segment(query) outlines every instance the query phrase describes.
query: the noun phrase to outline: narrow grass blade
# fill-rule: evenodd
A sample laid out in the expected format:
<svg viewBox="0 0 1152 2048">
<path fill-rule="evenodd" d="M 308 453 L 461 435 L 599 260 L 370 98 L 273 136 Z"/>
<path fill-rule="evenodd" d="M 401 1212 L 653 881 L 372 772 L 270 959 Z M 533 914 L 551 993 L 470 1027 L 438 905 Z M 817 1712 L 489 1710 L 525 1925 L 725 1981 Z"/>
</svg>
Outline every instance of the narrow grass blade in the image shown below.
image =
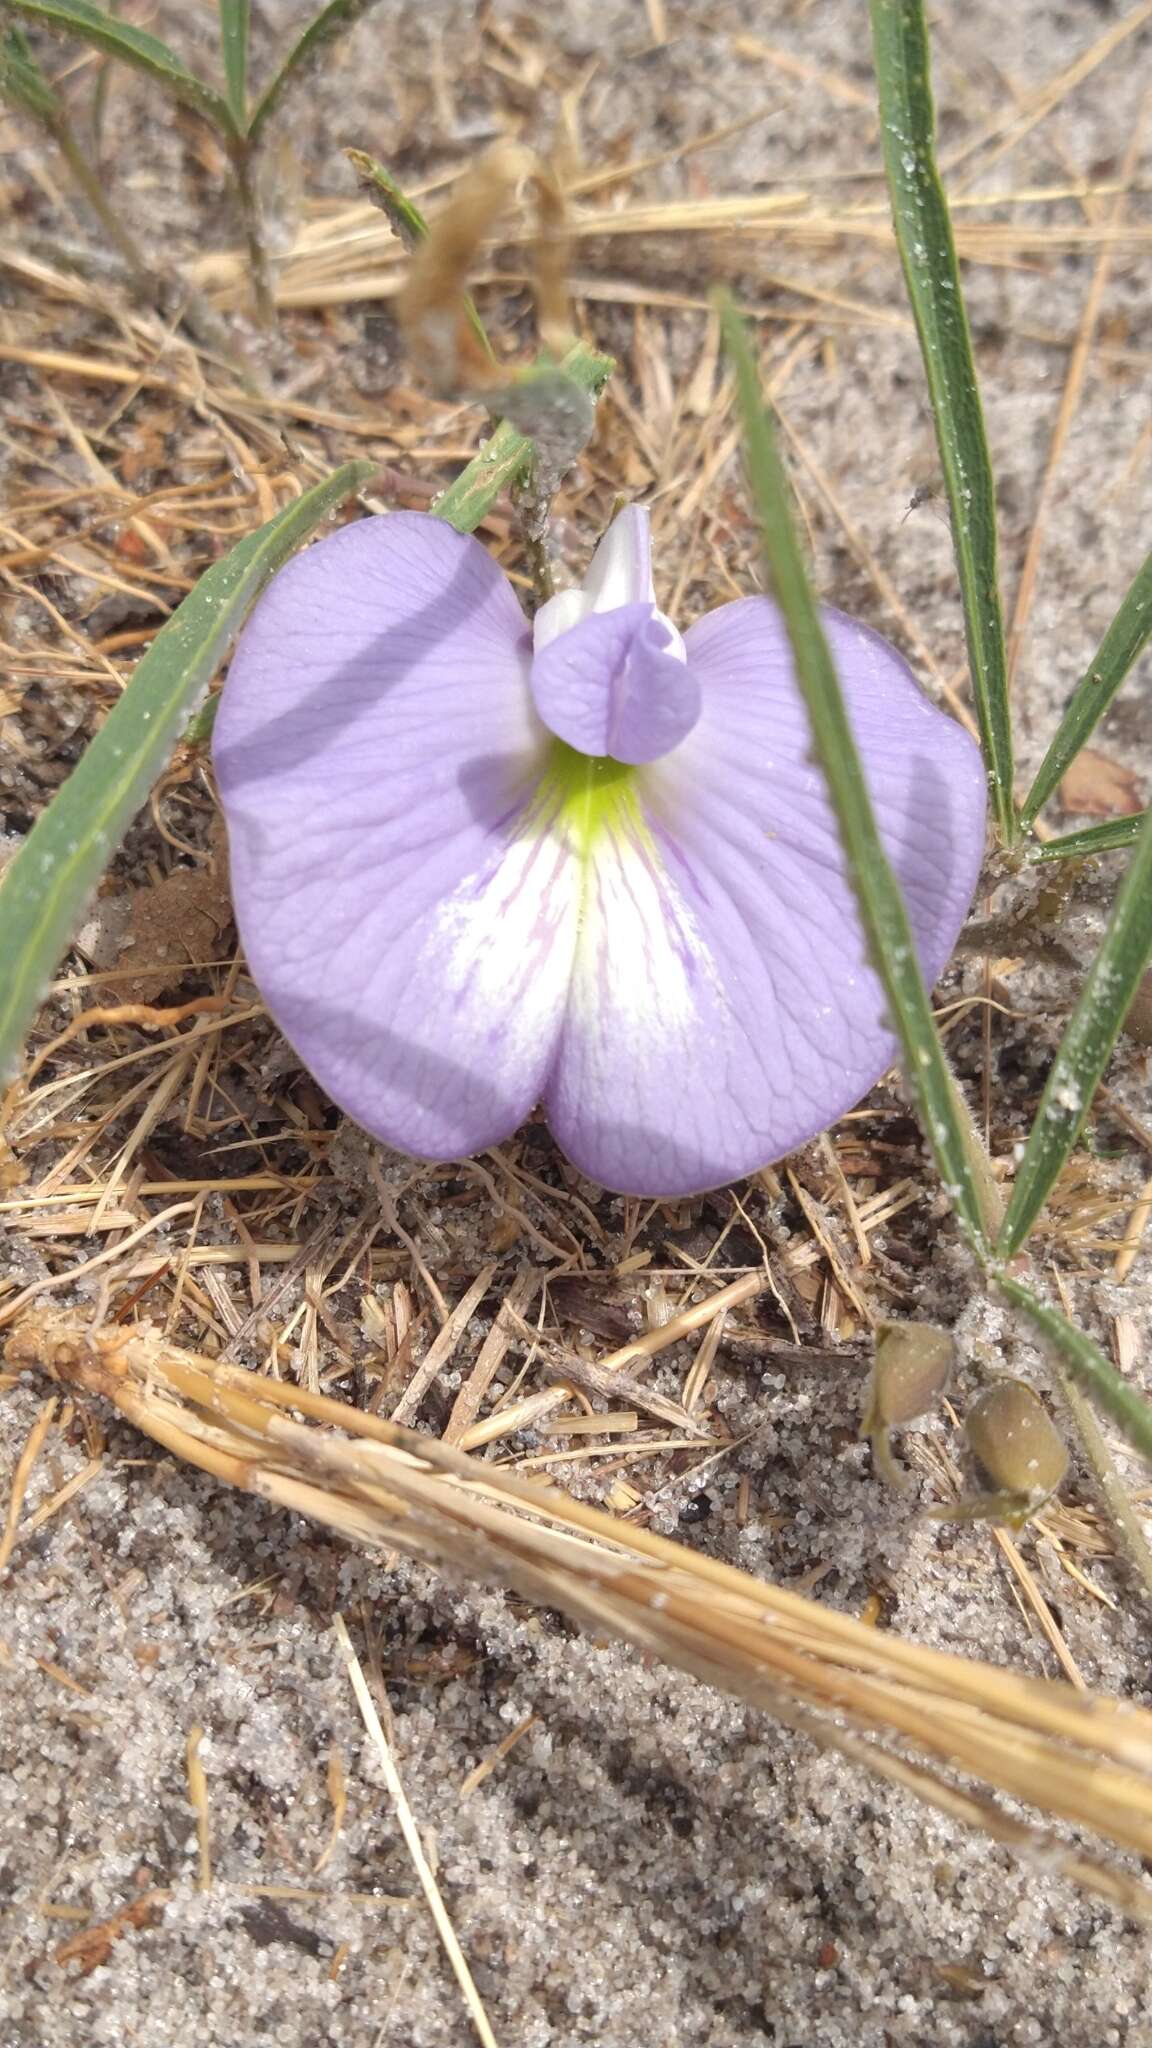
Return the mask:
<svg viewBox="0 0 1152 2048">
<path fill-rule="evenodd" d="M 998 1274 L 996 1283 L 1000 1292 L 1027 1316 L 1056 1353 L 1068 1374 L 1120 1428 L 1130 1443 L 1147 1459 L 1152 1462 L 1152 1404 L 1117 1371 L 1097 1345 L 1063 1315 L 1010 1275 Z"/>
<path fill-rule="evenodd" d="M 462 532 L 471 532 L 487 512 L 497 496 L 523 474 L 533 454 L 534 442 L 506 419 L 495 430 L 482 451 L 443 494 L 431 509 Z M 613 360 L 590 349 L 585 343 L 576 343 L 558 366 L 567 378 L 595 401 L 614 368 Z"/>
<path fill-rule="evenodd" d="M 1152 552 L 1148 553 L 1092 661 L 1077 686 L 1020 813 L 1021 825 L 1028 826 L 1055 789 L 1109 706 L 1131 668 L 1152 636 Z"/>
<path fill-rule="evenodd" d="M 896 237 L 926 373 L 948 501 L 975 703 L 993 810 L 1002 841 L 1011 844 L 1017 831 L 1013 792 L 1013 757 L 1003 620 L 998 582 L 995 490 L 950 217 L 935 158 L 935 121 L 923 0 L 870 0 L 883 152 Z"/>
<path fill-rule="evenodd" d="M 13 25 L 0 36 L 0 96 L 51 129 L 59 122 L 64 110 L 56 92 L 36 61 L 22 31 Z"/>
<path fill-rule="evenodd" d="M 1032 862 L 1043 862 L 1069 858 L 1082 858 L 1130 846 L 1136 842 L 1151 813 L 1147 810 L 1137 814 L 1107 821 L 1097 826 L 1083 829 L 1043 843 L 1038 842 L 1029 848 L 1028 858 Z"/>
<path fill-rule="evenodd" d="M 221 44 L 228 102 L 236 127 L 245 128 L 247 116 L 247 89 L 250 29 L 250 0 L 219 0 Z"/>
<path fill-rule="evenodd" d="M 1027 1239 L 1078 1136 L 1137 987 L 1152 954 L 1152 814 L 1146 814 L 1142 832 L 1114 904 L 1105 937 L 1091 967 L 1053 1063 L 1017 1175 L 996 1247 L 997 1257 L 1011 1258 Z"/>
<path fill-rule="evenodd" d="M 138 69 L 206 118 L 224 138 L 238 132 L 226 97 L 193 74 L 167 45 L 147 32 L 123 22 L 86 0 L 7 0 L 13 11 L 28 19 L 74 35 L 95 48 Z"/>
<path fill-rule="evenodd" d="M 785 622 L 811 724 L 815 752 L 834 808 L 874 965 L 883 983 L 926 1135 L 962 1225 L 974 1249 L 987 1248 L 980 1201 L 962 1118 L 917 962 L 912 933 L 903 899 L 880 839 L 839 684 L 796 537 L 787 486 L 746 331 L 730 302 L 720 306 L 724 343 L 734 368 L 747 467 L 773 590 Z"/>
<path fill-rule="evenodd" d="M 287 88 L 330 39 L 352 26 L 376 4 L 376 0 L 329 0 L 300 34 L 271 82 L 257 102 L 248 124 L 248 134 L 253 141 L 257 140 L 268 120 L 276 110 Z"/>
<path fill-rule="evenodd" d="M 205 687 L 259 592 L 282 562 L 345 498 L 373 474 L 374 464 L 352 461 L 241 542 L 203 576 L 159 634 L 101 729 L 4 874 L 0 897 L 0 1076 L 12 1069 L 44 988 L 72 935 L 87 900 L 169 754 L 196 696 Z"/>
<path fill-rule="evenodd" d="M 349 147 L 344 151 L 365 196 L 386 215 L 396 235 L 407 248 L 413 249 L 428 236 L 428 220 L 407 196 L 385 167 L 364 151 Z M 495 362 L 494 352 L 476 306 L 470 295 L 465 295 L 464 305 L 469 323 L 489 360 Z"/>
</svg>

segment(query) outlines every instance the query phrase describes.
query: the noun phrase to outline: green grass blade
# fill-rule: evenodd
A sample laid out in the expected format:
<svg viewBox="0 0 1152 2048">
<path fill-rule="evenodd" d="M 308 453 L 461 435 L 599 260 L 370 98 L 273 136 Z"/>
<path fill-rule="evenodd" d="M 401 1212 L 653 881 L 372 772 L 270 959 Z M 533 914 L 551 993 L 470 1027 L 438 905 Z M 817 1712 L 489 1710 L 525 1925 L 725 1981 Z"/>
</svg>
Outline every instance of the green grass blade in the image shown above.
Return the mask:
<svg viewBox="0 0 1152 2048">
<path fill-rule="evenodd" d="M 247 117 L 247 89 L 250 31 L 250 0 L 219 0 L 219 10 L 222 53 L 228 103 L 236 126 L 244 129 Z"/>
<path fill-rule="evenodd" d="M 383 166 L 364 151 L 349 147 L 344 151 L 365 196 L 386 215 L 396 235 L 407 248 L 413 249 L 426 238 L 429 231 L 427 220 Z M 464 300 L 465 311 L 471 328 L 489 361 L 495 363 L 495 355 L 481 317 L 471 296 L 466 294 Z"/>
<path fill-rule="evenodd" d="M 1014 1278 L 1002 1273 L 997 1279 L 998 1290 L 1027 1316 L 1057 1355 L 1068 1374 L 1119 1427 L 1131 1444 L 1147 1459 L 1152 1461 L 1152 1406 L 1139 1391 L 1123 1378 L 1096 1344 L 1055 1309 Z"/>
<path fill-rule="evenodd" d="M 1136 842 L 1151 813 L 1147 811 L 1107 821 L 1097 826 L 1083 829 L 1046 842 L 1037 842 L 1029 848 L 1028 860 L 1035 863 L 1070 858 L 1083 858 L 1130 846 Z"/>
<path fill-rule="evenodd" d="M 883 151 L 896 237 L 927 378 L 949 508 L 976 710 L 994 814 L 1002 842 L 1012 844 L 1017 831 L 1013 792 L 1013 758 L 1003 621 L 997 571 L 996 507 L 993 477 L 949 212 L 935 160 L 935 123 L 923 0 L 870 0 Z"/>
<path fill-rule="evenodd" d="M 165 43 L 148 33 L 123 22 L 86 0 L 7 0 L 11 9 L 28 19 L 73 34 L 91 46 L 143 72 L 184 103 L 196 109 L 222 136 L 231 137 L 238 131 L 226 98 L 191 72 Z"/>
<path fill-rule="evenodd" d="M 533 454 L 533 441 L 505 418 L 492 434 L 483 450 L 434 504 L 433 512 L 463 532 L 471 532 L 487 512 L 497 496 L 523 474 Z M 558 369 L 595 401 L 612 373 L 613 360 L 578 342 L 564 357 Z"/>
<path fill-rule="evenodd" d="M 64 111 L 58 95 L 34 58 L 23 32 L 11 25 L 0 38 L 0 96 L 52 130 L 58 125 Z"/>
<path fill-rule="evenodd" d="M 1139 982 L 1152 956 L 1152 814 L 1146 814 L 1141 835 L 1117 896 L 1103 941 L 1093 962 L 1051 1068 L 1018 1172 L 996 1247 L 997 1257 L 1011 1258 L 1027 1239 L 1077 1138 Z"/>
<path fill-rule="evenodd" d="M 790 508 L 788 487 L 761 392 L 758 372 L 745 329 L 730 303 L 720 307 L 724 342 L 736 375 L 737 403 L 743 427 L 746 462 L 772 587 L 786 626 L 812 729 L 814 748 L 836 815 L 874 966 L 881 978 L 927 1138 L 968 1239 L 977 1250 L 987 1247 L 979 1192 L 969 1155 L 969 1142 L 917 962 L 912 932 L 899 886 L 883 849 L 835 669 L 806 574 Z"/>
<path fill-rule="evenodd" d="M 329 0 L 300 34 L 271 82 L 257 102 L 248 124 L 248 134 L 255 141 L 279 105 L 286 90 L 309 62 L 316 57 L 327 42 L 353 25 L 376 4 L 376 0 Z"/>
<path fill-rule="evenodd" d="M 44 988 L 68 943 L 101 874 L 168 757 L 198 693 L 203 690 L 259 593 L 278 567 L 348 495 L 374 473 L 373 463 L 352 461 L 241 542 L 207 572 L 156 637 L 106 721 L 5 872 L 0 890 L 0 1076 L 12 1069 Z"/>
<path fill-rule="evenodd" d="M 1021 810 L 1021 825 L 1029 825 L 1054 790 L 1106 711 L 1137 658 L 1152 637 L 1152 552 L 1148 553 L 1085 674 L 1079 682 Z"/>
</svg>

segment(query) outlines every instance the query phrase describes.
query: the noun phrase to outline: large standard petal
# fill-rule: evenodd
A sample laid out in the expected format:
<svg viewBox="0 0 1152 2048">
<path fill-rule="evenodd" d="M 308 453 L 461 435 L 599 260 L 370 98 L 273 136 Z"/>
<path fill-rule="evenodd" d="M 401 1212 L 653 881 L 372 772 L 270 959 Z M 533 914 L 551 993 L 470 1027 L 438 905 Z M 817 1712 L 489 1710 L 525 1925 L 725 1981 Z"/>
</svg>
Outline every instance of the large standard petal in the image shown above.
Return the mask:
<svg viewBox="0 0 1152 2048">
<path fill-rule="evenodd" d="M 808 723 L 780 616 L 767 600 L 750 598 L 715 610 L 685 635 L 689 664 L 701 683 L 703 710 L 695 729 L 676 751 L 635 776 L 639 815 L 632 830 L 600 834 L 594 843 L 568 1012 L 545 1099 L 550 1123 L 561 1146 L 591 1178 L 633 1194 L 684 1194 L 727 1183 L 796 1148 L 854 1105 L 885 1072 L 896 1054 L 820 772 L 811 760 Z M 951 953 L 976 886 L 984 847 L 985 785 L 979 753 L 961 729 L 924 699 L 905 663 L 879 636 L 831 610 L 823 614 L 883 840 L 904 889 L 923 972 L 932 982 Z"/>
<path fill-rule="evenodd" d="M 426 515 L 399 513 L 350 525 L 297 556 L 271 584 L 240 639 L 225 688 L 213 743 L 230 840 L 234 899 L 245 952 L 271 1013 L 314 1075 L 352 1117 L 399 1149 L 428 1157 L 460 1157 L 509 1135 L 537 1102 L 558 1035 L 575 940 L 579 867 L 536 800 L 537 784 L 553 743 L 535 715 L 528 684 L 532 640 L 510 586 L 480 544 Z"/>
</svg>

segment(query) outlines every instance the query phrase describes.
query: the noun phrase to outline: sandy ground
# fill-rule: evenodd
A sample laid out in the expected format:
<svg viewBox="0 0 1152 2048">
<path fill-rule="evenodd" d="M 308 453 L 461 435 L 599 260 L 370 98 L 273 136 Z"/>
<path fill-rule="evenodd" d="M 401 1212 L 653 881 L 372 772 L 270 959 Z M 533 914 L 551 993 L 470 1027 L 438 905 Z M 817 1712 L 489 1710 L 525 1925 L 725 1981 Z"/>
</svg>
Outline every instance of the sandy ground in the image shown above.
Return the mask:
<svg viewBox="0 0 1152 2048">
<path fill-rule="evenodd" d="M 459 2048 L 472 2039 L 335 1652 L 328 1621 L 339 1607 L 386 1690 L 404 1782 L 501 2048 L 649 2048 L 896 2048 L 1137 2048 L 1149 2043 L 1148 1934 L 735 1705 L 498 1594 L 451 1588 L 403 1561 L 370 1561 L 185 1469 L 108 1419 L 100 1474 L 16 1550 L 0 1604 L 2 1929 L 0 2048 Z M 549 69 L 533 83 L 463 7 L 380 7 L 286 121 L 309 191 L 349 192 L 337 144 L 363 141 L 411 180 L 474 149 L 512 107 L 539 133 L 593 55 L 580 121 L 586 158 L 655 155 L 765 107 L 764 120 L 697 155 L 653 168 L 634 190 L 662 198 L 837 183 L 876 158 L 863 8 L 848 3 L 725 9 L 706 26 L 670 0 L 668 41 L 655 47 L 646 7 L 581 1 L 551 10 Z M 824 593 L 905 641 L 910 620 L 946 681 L 962 669 L 962 638 L 945 523 L 935 502 L 909 503 L 935 473 L 928 413 L 890 251 L 873 242 L 800 253 L 765 236 L 738 249 L 683 239 L 613 249 L 608 273 L 663 288 L 698 288 L 720 267 L 752 298 L 817 322 L 781 399 L 785 419 L 834 491 L 841 519 L 801 462 L 796 471 Z M 1053 1656 L 1023 1615 L 988 1532 L 933 1525 L 878 1485 L 855 1438 L 859 1364 L 778 1373 L 753 1348 L 720 1347 L 714 1412 L 751 1440 L 696 1488 L 657 1505 L 654 1525 L 857 1613 L 876 1594 L 887 1625 L 924 1641 L 1054 1674 Z M 1145 547 L 1152 501 L 1147 390 L 1148 241 L 1116 244 L 1095 349 L 1045 513 L 1043 560 L 1017 687 L 1023 765 L 1031 765 Z M 1084 206 L 1050 200 L 1036 217 L 1070 234 L 1060 248 L 970 266 L 971 303 L 999 481 L 1007 594 L 1019 579 L 1068 362 L 1100 250 L 1077 246 Z M 1121 7 L 970 3 L 936 9 L 943 147 L 956 152 L 1126 18 Z M 953 175 L 987 196 L 1112 177 L 1120 166 L 1146 90 L 1152 31 L 1139 30 L 1005 154 L 989 143 Z M 186 123 L 139 124 L 140 88 L 122 84 L 110 108 L 116 175 L 139 212 L 191 256 L 229 231 Z M 1105 1543 L 1079 1561 L 1110 1609 L 1060 1571 L 1049 1544 L 1023 1541 L 1086 1682 L 1125 1696 L 1147 1696 L 1146 1619 Z M 1027 1346 L 969 1296 L 967 1271 L 929 1213 L 917 1245 L 911 1298 L 958 1325 L 965 1348 L 1043 1374 Z M 997 1022 L 994 1051 L 1007 1135 L 1072 985 L 1062 969 L 1014 978 L 1021 1017 Z M 1117 1316 L 1148 1332 L 1149 1259 L 1120 1287 L 1086 1254 L 1068 1268 L 1078 1310 L 1109 1339 Z M 485 1253 L 450 1207 L 425 1207 L 410 1224 L 427 1265 L 455 1298 Z M 1098 745 L 1149 792 L 1152 710 L 1146 666 L 1104 726 Z M 655 310 L 646 339 L 673 385 L 691 374 L 704 342 L 704 315 Z M 201 1892 L 184 1754 L 191 1728 L 204 1729 L 214 1882 Z M 397 357 L 386 312 L 352 309 L 357 374 L 386 385 Z M 35 1472 L 29 1510 L 82 1467 L 89 1450 L 77 1422 Z M 55 1959 L 61 1942 L 137 1902 L 89 1970 Z M 44 1390 L 19 1384 L 5 1395 L 3 1460 L 10 1469 Z M 156 20 L 207 64 L 212 10 L 159 7 Z M 682 1241 L 702 1257 L 732 1213 L 721 1196 L 693 1208 Z M 459 1790 L 471 1769 L 529 1714 L 534 1724 L 470 1797 Z M 633 312 L 593 306 L 606 342 L 636 362 Z M 9 131 L 4 178 L 36 192 L 35 151 Z M 1149 1167 L 1130 1143 L 1107 1186 L 1129 1202 Z M 606 1199 L 590 1270 L 604 1278 L 622 1206 Z M 781 277 L 876 309 L 875 319 L 785 292 Z M 1147 1105 L 1144 1070 L 1129 1058 L 1114 1083 L 1133 1110 Z M 646 1313 L 640 1281 L 609 1290 L 627 1330 Z M 1137 159 L 1127 218 L 1148 229 L 1147 155 Z M 1067 923 L 1074 947 L 1091 935 L 1099 906 L 1090 888 Z M 808 75 L 736 48 L 735 33 L 759 36 Z M 347 1776 L 348 1808 L 332 1841 L 332 1755 Z M 302 10 L 267 0 L 259 48 Z M 783 1243 L 783 1210 L 752 1190 L 771 1243 Z M 729 593 L 689 577 L 685 616 Z M 674 1394 L 687 1359 L 674 1353 L 652 1384 Z M 17 335 L 22 287 L 7 284 L 3 332 Z M 956 1047 L 966 1079 L 980 1073 L 977 1033 Z M 496 25 L 534 35 L 513 7 L 495 7 Z M 904 625 L 888 611 L 874 569 L 898 592 Z M 751 1515 L 736 1515 L 740 1477 L 750 1480 Z"/>
</svg>

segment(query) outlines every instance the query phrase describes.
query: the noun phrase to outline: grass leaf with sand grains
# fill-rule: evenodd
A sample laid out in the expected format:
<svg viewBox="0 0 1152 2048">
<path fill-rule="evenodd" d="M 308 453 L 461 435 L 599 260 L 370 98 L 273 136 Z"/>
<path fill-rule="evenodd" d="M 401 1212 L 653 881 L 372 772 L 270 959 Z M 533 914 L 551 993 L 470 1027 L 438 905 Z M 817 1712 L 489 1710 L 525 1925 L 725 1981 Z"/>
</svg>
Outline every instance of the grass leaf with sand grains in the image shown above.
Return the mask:
<svg viewBox="0 0 1152 2048">
<path fill-rule="evenodd" d="M 1021 810 L 1021 825 L 1030 825 L 1092 733 L 1152 635 L 1152 551 L 1139 569 L 1089 666 L 1078 683 Z M 1063 841 L 1048 842 L 1043 851 L 1046 858 L 1077 854 L 1076 839 L 1085 835 L 1070 835 Z M 1126 843 L 1113 839 L 1108 844 Z"/>
<path fill-rule="evenodd" d="M 14 11 L 46 26 L 74 34 L 89 45 L 140 70 L 210 121 L 223 137 L 236 137 L 242 132 L 227 98 L 189 70 L 168 46 L 158 38 L 83 0 L 8 0 Z"/>
<path fill-rule="evenodd" d="M 1116 898 L 1104 937 L 1051 1067 L 996 1246 L 999 1257 L 1010 1258 L 1022 1247 L 1041 1213 L 1090 1111 L 1093 1096 L 1152 952 L 1152 814 L 1146 813 L 1135 851 Z"/>
<path fill-rule="evenodd" d="M 376 0 L 328 0 L 298 36 L 272 80 L 255 104 L 247 124 L 247 136 L 254 143 L 260 136 L 267 122 L 277 109 L 286 91 L 302 71 L 319 53 L 328 41 L 352 26 L 376 4 Z"/>
<path fill-rule="evenodd" d="M 1002 842 L 1011 845 L 1017 834 L 1005 640 L 998 580 L 995 489 L 948 205 L 937 169 L 928 43 L 923 0 L 870 0 L 882 143 L 894 227 L 925 369 L 948 502 L 976 709 L 994 816 Z"/>
<path fill-rule="evenodd" d="M 1045 842 L 1037 842 L 1029 851 L 1030 861 L 1041 862 L 1070 858 L 1087 858 L 1135 844 L 1150 814 L 1146 810 L 1137 814 L 1108 820 L 1096 826 L 1082 829 Z"/>
<path fill-rule="evenodd" d="M 247 90 L 250 32 L 250 0 L 219 0 L 221 46 L 228 102 L 237 125 L 243 129 L 247 119 Z"/>
<path fill-rule="evenodd" d="M 928 1142 L 972 1248 L 986 1253 L 988 1241 L 980 1189 L 965 1114 L 943 1052 L 919 968 L 911 928 L 900 888 L 882 845 L 838 679 L 803 562 L 789 502 L 789 492 L 746 329 L 730 303 L 720 305 L 724 343 L 736 373 L 737 407 L 743 430 L 746 463 L 772 589 L 784 620 L 812 729 L 814 749 L 836 817 L 871 956 L 882 983 Z"/>
<path fill-rule="evenodd" d="M 375 470 L 372 462 L 349 462 L 242 541 L 208 571 L 157 635 L 102 727 L 7 869 L 0 890 L 0 1075 L 12 1070 L 42 994 L 105 867 L 170 754 L 196 696 L 204 689 L 261 590 L 284 561 Z"/>
</svg>

